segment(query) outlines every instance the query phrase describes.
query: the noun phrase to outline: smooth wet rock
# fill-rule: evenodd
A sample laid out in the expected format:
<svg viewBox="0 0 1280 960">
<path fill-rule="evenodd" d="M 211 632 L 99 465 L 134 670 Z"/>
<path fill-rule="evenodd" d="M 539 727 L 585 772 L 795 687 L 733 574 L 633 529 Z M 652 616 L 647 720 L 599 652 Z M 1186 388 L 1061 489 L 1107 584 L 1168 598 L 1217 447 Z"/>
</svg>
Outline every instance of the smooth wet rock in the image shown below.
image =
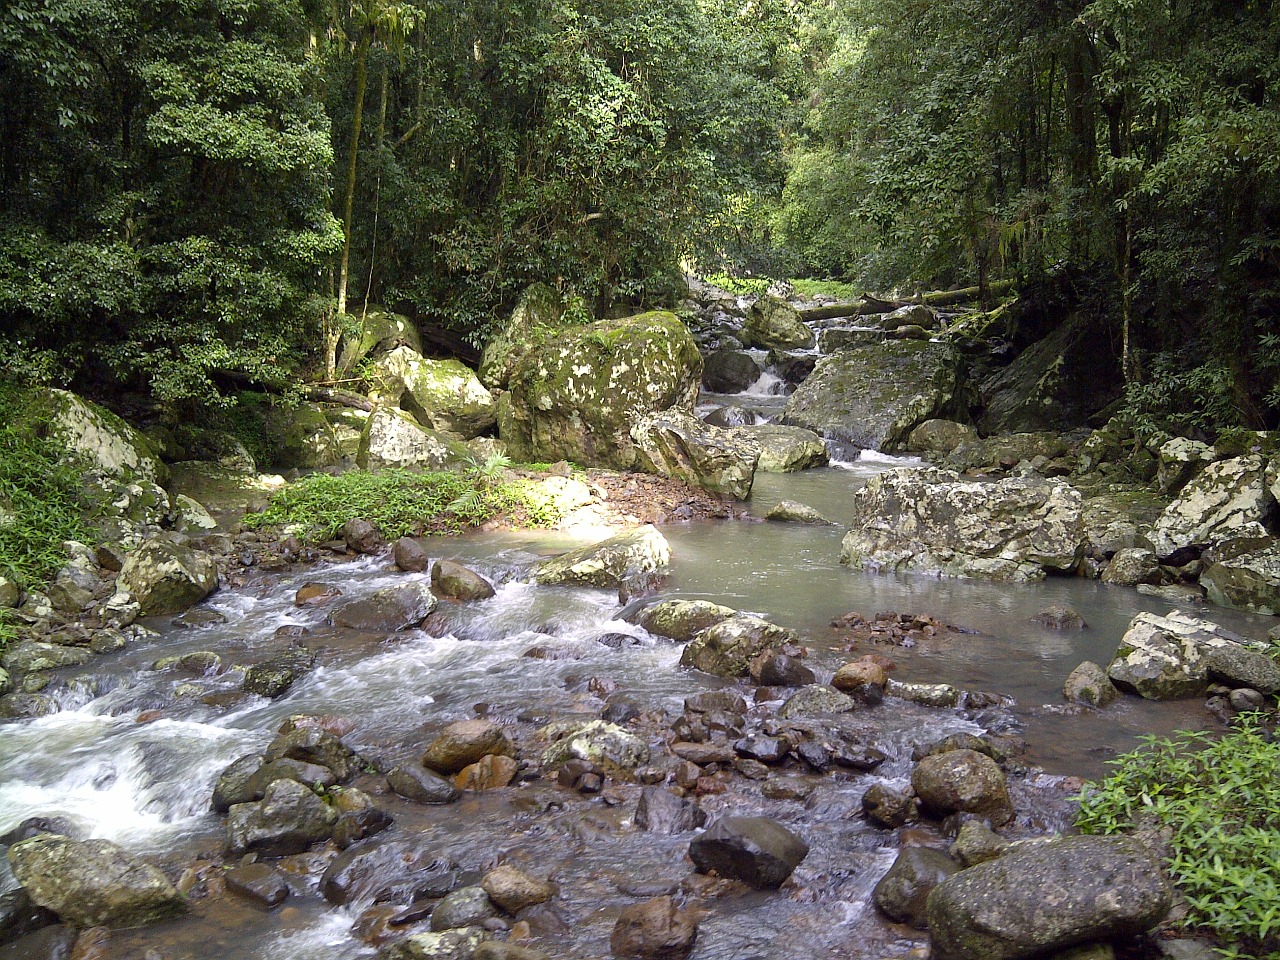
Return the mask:
<svg viewBox="0 0 1280 960">
<path fill-rule="evenodd" d="M 1134 691 L 1147 699 L 1165 700 L 1200 695 L 1209 683 L 1209 653 L 1213 648 L 1250 647 L 1246 638 L 1226 630 L 1213 622 L 1193 617 L 1176 609 L 1165 616 L 1141 612 L 1130 623 L 1107 670 L 1108 676 L 1120 688 Z"/>
<path fill-rule="evenodd" d="M 778 654 L 765 654 L 753 667 L 753 675 L 761 686 L 772 687 L 801 687 L 816 683 L 816 675 L 800 658 L 780 653 Z"/>
<path fill-rule="evenodd" d="M 227 820 L 227 851 L 235 857 L 252 851 L 268 857 L 282 857 L 304 852 L 314 844 L 329 839 L 337 818 L 337 812 L 312 790 L 292 780 L 282 779 L 274 782 L 268 787 L 261 802 L 231 805 Z"/>
<path fill-rule="evenodd" d="M 303 650 L 296 650 L 261 663 L 252 665 L 246 670 L 243 685 L 244 691 L 273 699 L 283 696 L 293 685 L 297 679 L 310 669 L 314 660 L 313 655 Z"/>
<path fill-rule="evenodd" d="M 846 713 L 856 708 L 858 704 L 853 698 L 828 685 L 814 684 L 802 689 L 787 699 L 778 712 L 779 717 L 786 719 L 801 718 Z"/>
<path fill-rule="evenodd" d="M 335 785 L 338 779 L 328 767 L 296 760 L 282 758 L 263 763 L 249 776 L 231 803 L 248 802 L 261 800 L 272 783 L 282 779 L 291 780 L 313 789 L 318 788 L 325 789 Z"/>
<path fill-rule="evenodd" d="M 441 932 L 447 930 L 481 926 L 484 921 L 496 915 L 496 909 L 483 888 L 479 886 L 467 886 L 451 892 L 441 900 L 431 914 L 430 929 L 434 932 Z"/>
<path fill-rule="evenodd" d="M 262 755 L 249 755 L 237 759 L 222 772 L 216 782 L 212 798 L 212 807 L 216 812 L 225 813 L 232 804 L 249 802 L 261 798 L 253 795 L 249 785 L 251 780 L 263 764 Z"/>
<path fill-rule="evenodd" d="M 555 887 L 550 883 L 533 876 L 511 865 L 503 864 L 492 869 L 484 875 L 481 885 L 493 903 L 510 914 L 517 914 L 525 908 L 549 901 L 555 896 Z"/>
<path fill-rule="evenodd" d="M 938 819 L 960 812 L 977 814 L 988 819 L 997 827 L 1013 820 L 1014 811 L 1003 772 L 991 758 L 972 750 L 962 749 L 924 758 L 917 765 L 912 774 L 912 787 L 919 799 L 924 813 Z"/>
<path fill-rule="evenodd" d="M 279 905 L 290 895 L 290 888 L 283 875 L 273 867 L 264 863 L 241 864 L 228 871 L 225 876 L 227 888 L 269 909 Z"/>
<path fill-rule="evenodd" d="M 665 569 L 670 561 L 670 547 L 665 538 L 651 524 L 636 529 L 543 562 L 534 571 L 534 580 L 541 584 L 574 584 L 616 589 L 629 579 L 638 575 Z"/>
<path fill-rule="evenodd" d="M 365 901 L 392 902 L 410 902 L 422 898 L 440 898 L 457 886 L 457 872 L 452 862 L 440 852 L 438 844 L 432 838 L 411 836 L 393 840 L 368 840 L 351 847 L 336 857 L 323 872 L 318 889 L 329 903 L 343 905 Z"/>
<path fill-rule="evenodd" d="M 731 816 L 717 820 L 690 844 L 689 855 L 699 872 L 706 873 L 713 870 L 721 877 L 737 880 L 761 889 L 777 889 L 809 853 L 809 847 L 801 838 L 778 822 L 767 818 Z"/>
<path fill-rule="evenodd" d="M 934 955 L 940 960 L 1022 960 L 1087 942 L 1106 941 L 1143 933 L 1164 919 L 1172 902 L 1172 893 L 1161 867 L 1135 840 L 1112 837 L 1068 837 L 1011 851 L 999 859 L 967 869 L 940 884 L 929 897 L 927 914 Z"/>
<path fill-rule="evenodd" d="M 511 757 L 490 754 L 467 766 L 455 776 L 454 781 L 456 787 L 460 790 L 476 792 L 506 787 L 514 781 L 519 771 L 519 762 Z"/>
<path fill-rule="evenodd" d="M 179 613 L 203 599 L 218 587 L 218 573 L 216 563 L 209 554 L 165 539 L 147 540 L 128 556 L 117 580 L 118 586 L 128 591 L 140 605 L 141 613 L 146 616 Z"/>
<path fill-rule="evenodd" d="M 775 764 L 784 759 L 790 751 L 789 745 L 785 739 L 778 737 L 771 737 L 758 734 L 736 740 L 733 745 L 735 752 L 740 756 L 766 764 Z"/>
<path fill-rule="evenodd" d="M 265 761 L 269 762 L 283 758 L 324 766 L 332 771 L 339 782 L 346 782 L 356 775 L 364 765 L 359 757 L 336 736 L 316 726 L 305 726 L 292 729 L 277 736 L 269 745 L 264 755 Z"/>
<path fill-rule="evenodd" d="M 1112 702 L 1118 697 L 1119 693 L 1103 668 L 1092 661 L 1085 661 L 1073 670 L 1064 683 L 1063 694 L 1068 701 L 1102 707 Z"/>
<path fill-rule="evenodd" d="M 1280 614 L 1280 542 L 1272 541 L 1257 549 L 1222 557 L 1210 563 L 1201 576 L 1200 580 L 1210 602 L 1222 606 L 1270 616 Z"/>
<path fill-rule="evenodd" d="M 716 393 L 738 393 L 745 390 L 759 379 L 762 370 L 751 355 L 745 351 L 728 348 L 721 348 L 706 356 L 703 373 L 703 383 L 707 390 Z"/>
<path fill-rule="evenodd" d="M 21 886 L 0 895 L 0 945 L 10 945 L 26 935 L 58 923 L 58 916 L 51 911 L 34 903 Z"/>
<path fill-rule="evenodd" d="M 745 677 L 749 675 L 751 662 L 761 654 L 773 651 L 795 641 L 796 637 L 793 632 L 759 618 L 742 614 L 736 614 L 698 633 L 683 650 L 680 662 L 682 666 L 727 678 Z"/>
<path fill-rule="evenodd" d="M 384 543 L 381 533 L 374 524 L 367 520 L 359 518 L 354 518 L 347 521 L 343 526 L 341 532 L 342 538 L 348 548 L 360 554 L 371 555 L 380 553 L 384 547 Z"/>
<path fill-rule="evenodd" d="M 820 512 L 810 506 L 789 500 L 782 500 L 771 507 L 764 516 L 767 521 L 821 525 L 830 525 L 832 522 L 824 517 Z"/>
<path fill-rule="evenodd" d="M 465 601 L 476 601 L 490 598 L 495 595 L 495 590 L 490 582 L 475 572 L 456 562 L 442 559 L 437 561 L 432 568 L 430 576 L 432 587 L 442 595 L 454 600 Z"/>
<path fill-rule="evenodd" d="M 329 622 L 336 626 L 365 631 L 391 633 L 417 627 L 436 609 L 437 601 L 427 584 L 417 580 L 380 589 L 368 596 L 350 601 L 336 608 L 329 617 Z"/>
<path fill-rule="evenodd" d="M 515 756 L 515 749 L 502 727 L 487 720 L 465 720 L 449 725 L 428 747 L 422 759 L 422 766 L 443 774 L 454 774 L 490 754 L 508 756 Z"/>
<path fill-rule="evenodd" d="M 14 876 L 35 904 L 54 912 L 65 922 L 84 928 L 102 926 L 118 928 L 141 926 L 186 912 L 186 901 L 157 867 L 130 855 L 119 847 L 105 840 L 77 840 L 54 834 L 42 834 L 9 847 L 8 860 Z"/>
<path fill-rule="evenodd" d="M 394 792 L 400 796 L 420 803 L 435 804 L 444 804 L 454 802 L 459 796 L 459 791 L 451 781 L 431 771 L 416 765 L 408 764 L 393 768 L 387 775 L 388 784 Z"/>
<path fill-rule="evenodd" d="M 707 814 L 693 802 L 677 796 L 662 786 L 650 786 L 643 790 L 637 806 L 634 819 L 637 826 L 648 832 L 664 835 L 678 834 L 703 827 L 707 820 Z"/>
<path fill-rule="evenodd" d="M 826 445 L 817 433 L 802 427 L 768 423 L 742 425 L 734 431 L 759 445 L 760 453 L 756 468 L 758 472 L 775 473 L 788 473 L 824 466 L 829 462 L 829 455 Z"/>
<path fill-rule="evenodd" d="M 1265 483 L 1265 463 L 1261 457 L 1252 455 L 1213 463 L 1188 484 L 1159 517 L 1147 538 L 1152 549 L 1161 561 L 1177 563 L 1193 558 L 1200 550 L 1229 540 L 1268 537 L 1265 522 L 1273 502 Z"/>
<path fill-rule="evenodd" d="M 690 641 L 698 633 L 735 615 L 737 611 L 731 608 L 703 600 L 676 600 L 663 601 L 644 608 L 635 621 L 650 633 L 682 643 Z"/>
<path fill-rule="evenodd" d="M 619 916 L 611 935 L 610 944 L 613 956 L 622 960 L 683 960 L 691 953 L 697 937 L 698 925 L 692 912 L 679 909 L 668 895 L 626 907 Z"/>
<path fill-rule="evenodd" d="M 740 432 L 708 425 L 689 412 L 681 410 L 667 410 L 641 416 L 632 423 L 630 436 L 635 446 L 638 467 L 648 473 L 682 480 L 716 494 L 738 500 L 747 500 L 750 495 L 761 451 L 758 443 Z"/>
<path fill-rule="evenodd" d="M 941 851 L 922 847 L 908 847 L 900 851 L 893 865 L 875 886 L 871 897 L 876 907 L 890 919 L 920 929 L 927 928 L 926 910 L 927 898 L 934 888 L 946 879 L 960 871 L 961 866 Z"/>
<path fill-rule="evenodd" d="M 888 683 L 888 676 L 883 666 L 874 657 L 862 657 L 841 665 L 836 671 L 832 679 L 831 685 L 841 692 L 857 696 L 858 691 L 868 687 L 873 687 L 883 693 Z"/>
<path fill-rule="evenodd" d="M 320 606 L 343 595 L 343 591 L 335 585 L 314 582 L 305 584 L 295 592 L 294 603 L 298 607 Z"/>
<path fill-rule="evenodd" d="M 393 559 L 400 570 L 407 572 L 424 572 L 428 569 L 430 562 L 427 552 L 417 541 L 409 537 L 400 537 L 393 545 Z"/>
</svg>

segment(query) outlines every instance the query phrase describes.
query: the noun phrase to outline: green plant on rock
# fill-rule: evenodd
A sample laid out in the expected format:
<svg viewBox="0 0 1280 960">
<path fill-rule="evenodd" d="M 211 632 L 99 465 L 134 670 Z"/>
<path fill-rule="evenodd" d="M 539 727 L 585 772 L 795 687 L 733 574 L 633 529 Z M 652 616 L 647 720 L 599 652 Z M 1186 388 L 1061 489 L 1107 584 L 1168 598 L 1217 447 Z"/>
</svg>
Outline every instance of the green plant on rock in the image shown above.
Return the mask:
<svg viewBox="0 0 1280 960">
<path fill-rule="evenodd" d="M 1114 834 L 1153 826 L 1171 836 L 1167 866 L 1189 909 L 1181 924 L 1189 929 L 1212 934 L 1225 946 L 1218 952 L 1225 957 L 1280 959 L 1280 831 L 1275 828 L 1280 809 L 1280 747 L 1258 714 L 1240 716 L 1236 728 L 1219 739 L 1207 733 L 1183 732 L 1168 738 L 1147 737 L 1142 748 L 1112 761 L 1115 773 L 1087 787 L 1081 795 L 1077 825 L 1087 834 Z"/>
</svg>

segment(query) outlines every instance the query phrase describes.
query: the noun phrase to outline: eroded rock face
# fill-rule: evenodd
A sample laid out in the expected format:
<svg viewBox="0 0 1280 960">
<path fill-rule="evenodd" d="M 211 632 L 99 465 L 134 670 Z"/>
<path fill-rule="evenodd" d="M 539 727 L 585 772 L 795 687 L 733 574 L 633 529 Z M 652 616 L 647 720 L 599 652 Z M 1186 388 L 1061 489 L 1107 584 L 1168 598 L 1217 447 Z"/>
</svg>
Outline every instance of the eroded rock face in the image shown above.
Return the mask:
<svg viewBox="0 0 1280 960">
<path fill-rule="evenodd" d="M 690 844 L 689 855 L 699 872 L 716 871 L 720 876 L 738 880 L 761 889 L 776 889 L 786 880 L 807 855 L 809 847 L 801 838 L 777 821 L 766 818 L 730 816 L 716 821 Z"/>
<path fill-rule="evenodd" d="M 391 407 L 379 407 L 365 421 L 355 462 L 363 469 L 372 470 L 395 468 L 428 471 L 444 471 L 465 462 L 470 455 L 469 449 L 456 438 L 423 427 L 407 413 Z"/>
<path fill-rule="evenodd" d="M 164 483 L 167 471 L 148 439 L 123 420 L 105 409 L 65 390 L 55 389 L 34 390 L 26 400 L 25 411 L 46 425 L 42 428 L 51 438 L 89 461 L 100 472 L 119 478 Z"/>
<path fill-rule="evenodd" d="M 534 581 L 543 584 L 575 584 L 608 588 L 617 588 L 632 577 L 664 569 L 670 563 L 670 548 L 665 538 L 651 524 L 543 562 L 534 571 Z"/>
<path fill-rule="evenodd" d="M 1111 837 L 1068 837 L 1008 852 L 998 859 L 964 870 L 941 883 L 928 897 L 927 916 L 934 954 L 940 960 L 1007 960 L 1050 955 L 1055 951 L 1082 943 L 1110 940 L 1143 932 L 1161 922 L 1171 906 L 1172 892 L 1158 863 L 1134 840 Z"/>
<path fill-rule="evenodd" d="M 936 470 L 893 470 L 872 478 L 852 499 L 851 527 L 842 544 L 841 563 L 872 569 L 919 572 L 1011 582 L 1042 580 L 1046 570 L 1073 570 L 1082 549 L 1082 497 L 1070 485 L 1031 477 L 1010 477 L 994 483 L 962 482 L 953 474 Z"/>
<path fill-rule="evenodd" d="M 1205 588 L 1210 601 L 1221 606 L 1247 610 L 1266 615 L 1280 615 L 1280 542 L 1273 541 L 1259 549 L 1223 558 L 1211 563 L 1201 576 L 1201 583 Z"/>
<path fill-rule="evenodd" d="M 749 499 L 756 469 L 761 453 L 759 444 L 739 431 L 710 426 L 686 411 L 665 411 L 643 416 L 634 421 L 629 432 L 637 453 L 637 466 L 649 473 L 681 479 L 717 494 L 739 500 Z"/>
<path fill-rule="evenodd" d="M 1200 695 L 1210 681 L 1210 654 L 1216 650 L 1248 649 L 1251 645 L 1247 639 L 1216 624 L 1176 610 L 1163 617 L 1148 613 L 1139 613 L 1131 622 L 1107 670 L 1109 678 L 1121 688 L 1131 690 L 1148 699 L 1163 700 Z"/>
<path fill-rule="evenodd" d="M 515 365 L 500 412 L 499 434 L 516 460 L 549 461 L 568 460 L 579 464 L 624 469 L 635 467 L 638 452 L 629 430 L 637 419 L 645 414 L 672 409 L 691 411 L 701 382 L 702 360 L 692 336 L 674 314 L 658 311 L 619 320 L 606 320 L 561 331 L 555 339 L 535 346 Z"/>
<path fill-rule="evenodd" d="M 1177 562 L 1192 559 L 1202 549 L 1231 540 L 1269 537 L 1264 521 L 1274 502 L 1265 482 L 1265 464 L 1261 457 L 1253 455 L 1212 463 L 1187 485 L 1161 515 L 1148 535 L 1151 548 L 1161 560 Z"/>
<path fill-rule="evenodd" d="M 810 376 L 789 399 L 781 422 L 803 427 L 854 447 L 889 452 L 902 449 L 911 431 L 926 420 L 945 416 L 959 404 L 963 386 L 960 360 L 952 347 L 942 343 L 910 341 L 888 341 L 841 351 L 821 359 Z"/>
<path fill-rule="evenodd" d="M 217 566 L 209 554 L 163 539 L 147 540 L 127 557 L 117 583 L 131 593 L 139 604 L 143 615 L 177 614 L 205 598 L 218 586 Z"/>
<path fill-rule="evenodd" d="M 474 372 L 457 360 L 428 360 L 409 347 L 401 346 L 378 359 L 369 375 L 374 387 L 370 397 L 375 401 L 407 410 L 422 425 L 432 430 L 444 431 L 466 439 L 477 436 L 493 426 L 497 419 L 496 404 L 488 389 L 482 384 Z"/>
<path fill-rule="evenodd" d="M 81 927 L 133 927 L 155 922 L 185 912 L 186 901 L 157 867 L 131 856 L 105 839 L 80 841 L 54 834 L 41 834 L 13 845 L 9 850 L 8 858 L 15 877 L 36 905 L 52 910 L 65 922 Z"/>
<path fill-rule="evenodd" d="M 681 656 L 681 665 L 726 678 L 747 677 L 750 673 L 751 660 L 763 653 L 777 649 L 797 639 L 793 632 L 757 617 L 739 614 L 722 621 L 698 633 L 686 647 Z"/>
</svg>

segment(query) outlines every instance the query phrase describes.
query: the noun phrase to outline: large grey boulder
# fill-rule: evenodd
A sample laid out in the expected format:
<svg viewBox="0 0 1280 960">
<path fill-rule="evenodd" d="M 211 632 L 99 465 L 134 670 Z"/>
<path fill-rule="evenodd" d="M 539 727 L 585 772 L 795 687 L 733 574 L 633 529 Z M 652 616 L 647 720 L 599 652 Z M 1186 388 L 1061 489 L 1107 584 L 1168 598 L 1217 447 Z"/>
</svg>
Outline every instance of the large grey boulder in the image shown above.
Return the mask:
<svg viewBox="0 0 1280 960">
<path fill-rule="evenodd" d="M 892 920 L 922 929 L 927 926 L 926 911 L 928 896 L 936 886 L 960 870 L 960 865 L 940 850 L 921 847 L 907 847 L 901 851 L 890 869 L 873 888 L 873 901 L 878 909 Z"/>
<path fill-rule="evenodd" d="M 1135 935 L 1152 928 L 1166 916 L 1172 902 L 1172 891 L 1158 862 L 1137 841 L 1113 837 L 1068 837 L 1013 850 L 998 859 L 969 868 L 945 880 L 929 895 L 927 915 L 934 956 L 939 960 L 1010 960 L 1046 956 L 1074 945 Z"/>
<path fill-rule="evenodd" d="M 761 451 L 758 443 L 736 430 L 728 430 L 708 425 L 686 411 L 669 410 L 642 416 L 633 422 L 629 433 L 637 452 L 637 466 L 649 473 L 684 480 L 714 493 L 740 500 L 749 498 Z"/>
<path fill-rule="evenodd" d="M 227 851 L 235 857 L 252 851 L 267 857 L 281 857 L 304 852 L 313 844 L 328 839 L 337 820 L 337 812 L 311 789 L 290 779 L 281 779 L 269 784 L 261 801 L 237 804 L 230 806 L 227 821 Z"/>
<path fill-rule="evenodd" d="M 533 283 L 523 292 L 512 314 L 490 339 L 484 350 L 478 371 L 481 381 L 488 387 L 505 388 L 516 365 L 536 342 L 553 335 L 560 323 L 564 310 L 563 301 L 559 293 L 543 283 Z"/>
<path fill-rule="evenodd" d="M 673 313 L 657 311 L 618 320 L 606 320 L 562 330 L 555 338 L 535 345 L 516 365 L 510 377 L 510 391 L 500 403 L 499 432 L 513 459 L 527 461 L 570 461 L 581 464 L 630 470 L 637 462 L 637 450 L 629 432 L 634 422 L 645 414 L 671 409 L 691 411 L 701 383 L 702 360 L 693 337 Z"/>
<path fill-rule="evenodd" d="M 761 368 L 750 354 L 741 350 L 722 348 L 713 352 L 706 358 L 703 375 L 703 382 L 707 390 L 717 393 L 736 393 L 746 390 L 761 376 Z"/>
<path fill-rule="evenodd" d="M 761 654 L 797 641 L 796 635 L 791 631 L 754 616 L 739 614 L 723 620 L 698 633 L 682 652 L 680 665 L 727 678 L 739 678 L 749 676 L 751 661 Z"/>
<path fill-rule="evenodd" d="M 631 577 L 664 569 L 670 563 L 670 548 L 665 538 L 651 524 L 542 562 L 536 569 L 533 576 L 535 582 L 542 584 L 571 584 L 609 588 L 616 588 Z"/>
<path fill-rule="evenodd" d="M 50 388 L 31 391 L 24 399 L 23 419 L 30 421 L 34 429 L 86 460 L 96 471 L 116 478 L 155 482 L 165 482 L 167 471 L 149 440 L 122 419 L 104 408 L 68 391 Z"/>
<path fill-rule="evenodd" d="M 392 407 L 379 407 L 366 419 L 359 441 L 356 462 L 363 470 L 404 469 L 427 471 L 443 471 L 460 465 L 470 458 L 471 452 L 461 441 L 449 435 L 423 427 L 408 413 Z"/>
<path fill-rule="evenodd" d="M 472 960 L 481 945 L 490 940 L 493 935 L 481 927 L 468 927 L 460 929 L 417 934 L 381 947 L 375 956 L 375 960 Z"/>
<path fill-rule="evenodd" d="M 729 816 L 716 821 L 690 844 L 689 855 L 698 871 L 704 873 L 713 870 L 722 877 L 738 880 L 760 889 L 776 889 L 786 880 L 807 855 L 809 848 L 805 841 L 777 821 L 761 817 Z"/>
<path fill-rule="evenodd" d="M 412 581 L 378 590 L 366 597 L 355 599 L 335 609 L 328 619 L 333 625 L 353 629 L 392 633 L 416 627 L 434 611 L 438 603 L 426 582 Z"/>
<path fill-rule="evenodd" d="M 798 312 L 783 299 L 765 294 L 758 299 L 750 308 L 743 334 L 744 341 L 747 345 L 768 349 L 806 349 L 813 346 L 816 341 L 815 333 L 800 320 Z"/>
<path fill-rule="evenodd" d="M 128 591 L 140 605 L 142 615 L 171 614 L 181 612 L 208 596 L 218 586 L 218 572 L 213 556 L 167 539 L 147 540 L 127 557 L 117 580 L 118 586 Z"/>
<path fill-rule="evenodd" d="M 652 634 L 683 643 L 690 641 L 700 632 L 735 615 L 737 611 L 732 608 L 704 600 L 691 600 L 673 599 L 660 602 L 644 608 L 637 614 L 635 622 Z"/>
<path fill-rule="evenodd" d="M 759 445 L 760 453 L 757 470 L 770 473 L 786 473 L 824 466 L 829 462 L 829 455 L 825 444 L 818 434 L 805 428 L 778 424 L 757 424 L 738 427 L 735 432 L 750 439 Z"/>
<path fill-rule="evenodd" d="M 1268 537 L 1265 519 L 1275 502 L 1265 483 L 1265 464 L 1261 456 L 1251 455 L 1212 463 L 1187 485 L 1159 517 L 1148 536 L 1151 548 L 1162 561 L 1191 560 L 1200 550 L 1229 540 Z"/>
<path fill-rule="evenodd" d="M 881 570 L 908 571 L 1011 582 L 1043 579 L 1047 570 L 1067 571 L 1074 568 L 1082 550 L 1082 497 L 1071 485 L 1032 477 L 1008 477 L 996 483 L 963 482 L 954 474 L 942 471 L 897 469 L 875 476 L 851 498 L 851 527 L 842 544 L 841 562 L 852 566 Z"/>
<path fill-rule="evenodd" d="M 888 341 L 837 352 L 820 360 L 814 371 L 788 400 L 781 422 L 806 428 L 855 447 L 890 452 L 902 449 L 913 429 L 926 420 L 962 412 L 964 387 L 961 361 L 954 348 L 944 343 L 909 341 Z"/>
<path fill-rule="evenodd" d="M 186 901 L 157 867 L 131 856 L 112 843 L 100 839 L 80 841 L 56 834 L 41 834 L 10 846 L 8 858 L 14 876 L 34 903 L 56 913 L 64 922 L 80 927 L 135 927 L 158 921 L 185 912 Z"/>
<path fill-rule="evenodd" d="M 370 397 L 375 402 L 407 410 L 423 427 L 468 439 L 479 435 L 497 423 L 497 408 L 493 397 L 473 371 L 458 361 L 426 359 L 407 346 L 401 346 L 378 359 L 368 375 L 372 385 Z"/>
<path fill-rule="evenodd" d="M 1272 541 L 1258 549 L 1221 558 L 1209 564 L 1199 579 L 1210 601 L 1221 606 L 1252 611 L 1260 614 L 1273 616 L 1280 614 L 1280 542 Z"/>
<path fill-rule="evenodd" d="M 1249 650 L 1256 645 L 1244 637 L 1227 630 L 1216 624 L 1176 610 L 1165 616 L 1141 612 L 1130 623 L 1107 670 L 1107 674 L 1116 685 L 1152 700 L 1166 700 L 1200 695 L 1210 683 L 1210 656 L 1216 650 Z"/>
</svg>

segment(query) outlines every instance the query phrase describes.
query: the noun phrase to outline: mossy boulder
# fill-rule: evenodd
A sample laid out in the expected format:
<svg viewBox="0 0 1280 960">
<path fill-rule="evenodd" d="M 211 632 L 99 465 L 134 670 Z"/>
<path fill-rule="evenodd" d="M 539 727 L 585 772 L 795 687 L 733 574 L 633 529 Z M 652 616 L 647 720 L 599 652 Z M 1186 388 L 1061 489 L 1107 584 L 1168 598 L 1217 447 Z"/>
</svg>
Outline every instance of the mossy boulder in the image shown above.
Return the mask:
<svg viewBox="0 0 1280 960">
<path fill-rule="evenodd" d="M 478 371 L 481 381 L 488 387 L 505 388 L 516 365 L 536 341 L 552 335 L 560 323 L 564 310 L 563 300 L 557 292 L 543 283 L 533 283 L 525 290 L 508 320 L 491 338 L 485 348 Z"/>
<path fill-rule="evenodd" d="M 118 579 L 119 586 L 129 591 L 140 605 L 143 616 L 179 613 L 203 599 L 216 589 L 218 582 L 217 565 L 209 554 L 166 539 L 147 540 L 126 558 Z"/>
<path fill-rule="evenodd" d="M 681 665 L 726 678 L 741 678 L 750 675 L 751 661 L 761 654 L 776 650 L 796 641 L 795 633 L 760 618 L 744 614 L 738 614 L 721 621 L 698 633 L 682 652 Z"/>
<path fill-rule="evenodd" d="M 376 360 L 368 376 L 373 386 L 369 396 L 376 402 L 390 406 L 398 406 L 412 414 L 419 423 L 430 429 L 451 433 L 466 440 L 479 435 L 497 423 L 497 409 L 493 397 L 474 372 L 459 361 L 426 359 L 408 347 L 398 347 Z"/>
<path fill-rule="evenodd" d="M 1210 564 L 1201 576 L 1201 583 L 1205 588 L 1210 601 L 1221 606 L 1247 610 L 1266 615 L 1280 615 L 1280 542 L 1272 541 L 1258 549 L 1223 557 Z"/>
<path fill-rule="evenodd" d="M 760 446 L 760 454 L 756 469 L 768 473 L 787 473 L 824 466 L 829 462 L 829 455 L 825 444 L 820 436 L 812 431 L 799 427 L 776 424 L 757 424 L 737 428 L 736 432 L 745 437 L 749 438 Z"/>
<path fill-rule="evenodd" d="M 629 434 L 637 449 L 637 466 L 649 473 L 681 479 L 717 494 L 739 500 L 749 499 L 757 463 L 761 454 L 760 446 L 749 435 L 708 425 L 687 411 L 670 410 L 642 416 L 635 421 Z"/>
<path fill-rule="evenodd" d="M 737 610 L 705 600 L 672 599 L 660 602 L 644 608 L 635 621 L 652 634 L 680 642 L 687 642 L 704 629 L 736 615 Z"/>
<path fill-rule="evenodd" d="M 639 458 L 629 429 L 644 414 L 673 409 L 691 411 L 701 382 L 702 360 L 691 334 L 673 313 L 657 311 L 617 320 L 606 320 L 561 331 L 553 338 L 534 346 L 514 367 L 499 415 L 499 432 L 516 460 L 547 462 L 566 460 L 586 465 L 631 469 Z"/>
<path fill-rule="evenodd" d="M 344 338 L 338 366 L 341 371 L 349 372 L 365 357 L 379 350 L 385 352 L 403 345 L 420 354 L 423 346 L 420 335 L 413 321 L 405 316 L 391 312 L 382 307 L 369 305 L 367 309 L 359 313 L 346 315 L 347 325 L 349 332 Z"/>
<path fill-rule="evenodd" d="M 33 390 L 26 396 L 22 416 L 23 424 L 33 432 L 55 441 L 86 460 L 96 471 L 117 478 L 163 483 L 167 478 L 167 471 L 149 440 L 122 419 L 104 408 L 68 391 L 50 388 Z"/>
<path fill-rule="evenodd" d="M 373 470 L 395 468 L 428 471 L 444 471 L 464 463 L 470 456 L 470 450 L 457 438 L 422 427 L 411 415 L 391 407 L 380 407 L 371 414 L 365 423 L 356 460 L 361 469 Z"/>
<path fill-rule="evenodd" d="M 798 312 L 783 299 L 765 294 L 751 306 L 743 333 L 744 342 L 748 345 L 768 349 L 806 349 L 813 346 L 816 341 L 815 333 L 800 320 Z"/>
<path fill-rule="evenodd" d="M 632 577 L 665 569 L 670 561 L 670 547 L 665 538 L 651 524 L 542 562 L 534 573 L 534 580 L 541 584 L 571 584 L 615 589 Z"/>
<path fill-rule="evenodd" d="M 890 341 L 843 350 L 821 359 L 810 376 L 788 400 L 781 422 L 803 427 L 856 448 L 890 452 L 904 448 L 912 429 L 929 419 L 967 414 L 967 394 L 961 358 L 949 344 L 906 340 Z"/>
</svg>

